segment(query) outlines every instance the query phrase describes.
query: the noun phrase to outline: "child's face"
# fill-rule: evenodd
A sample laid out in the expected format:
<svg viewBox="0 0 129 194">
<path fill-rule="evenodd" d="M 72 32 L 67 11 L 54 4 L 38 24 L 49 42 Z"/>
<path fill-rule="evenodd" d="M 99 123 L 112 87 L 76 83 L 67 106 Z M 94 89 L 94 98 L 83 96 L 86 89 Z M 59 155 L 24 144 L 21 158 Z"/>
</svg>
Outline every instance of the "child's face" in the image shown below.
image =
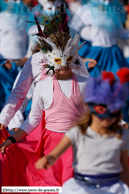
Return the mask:
<svg viewBox="0 0 129 194">
<path fill-rule="evenodd" d="M 116 122 L 117 118 L 118 117 L 109 118 L 105 118 L 103 119 L 98 117 L 93 114 L 92 113 L 92 118 L 96 123 L 102 127 L 107 128 L 109 127 Z"/>
</svg>

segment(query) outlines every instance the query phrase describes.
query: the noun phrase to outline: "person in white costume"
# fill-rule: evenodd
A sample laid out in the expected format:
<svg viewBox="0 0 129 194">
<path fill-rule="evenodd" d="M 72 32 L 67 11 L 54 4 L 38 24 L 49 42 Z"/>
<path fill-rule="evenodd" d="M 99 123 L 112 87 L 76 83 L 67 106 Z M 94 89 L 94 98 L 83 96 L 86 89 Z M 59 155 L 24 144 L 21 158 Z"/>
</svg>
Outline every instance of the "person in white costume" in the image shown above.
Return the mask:
<svg viewBox="0 0 129 194">
<path fill-rule="evenodd" d="M 0 59 L 5 59 L 18 60 L 24 57 L 26 54 L 28 43 L 28 36 L 26 31 L 27 25 L 26 20 L 28 20 L 29 14 L 29 7 L 23 3 L 21 2 L 7 1 L 9 2 L 6 2 L 7 6 L 5 10 L 3 10 L 0 14 L 0 38 L 1 43 L 0 46 Z M 23 10 L 23 11 L 21 10 L 22 8 Z M 3 1 L 5 0 L 1 0 Z M 9 8 L 10 6 L 10 10 Z"/>
<path fill-rule="evenodd" d="M 26 55 L 28 43 L 28 36 L 26 32 L 27 23 L 26 22 L 29 16 L 29 7 L 23 3 L 18 1 L 7 1 L 1 0 L 1 3 L 5 5 L 5 7 L 1 10 L 0 11 L 0 84 L 0 97 L 0 101 L 3 101 L 2 107 L 0 107 L 0 112 L 3 106 L 10 94 L 13 86 L 14 81 L 18 73 L 18 71 L 16 63 L 8 61 L 8 59 L 13 60 L 18 60 L 22 58 Z M 4 95 L 2 97 L 2 93 L 3 91 Z"/>
<path fill-rule="evenodd" d="M 34 185 L 38 186 L 39 181 L 40 179 L 40 184 L 45 186 L 48 185 L 62 185 L 63 182 L 72 176 L 73 170 L 71 166 L 72 160 L 72 149 L 70 149 L 66 156 L 63 156 L 62 161 L 53 168 L 53 172 L 49 173 L 36 173 L 36 177 L 34 171 L 36 170 L 33 166 L 39 154 L 45 154 L 48 149 L 51 149 L 52 143 L 56 144 L 61 139 L 64 134 L 70 127 L 73 123 L 74 118 L 79 117 L 84 113 L 84 107 L 79 103 L 81 99 L 80 96 L 86 84 L 87 77 L 83 77 L 72 72 L 72 68 L 76 72 L 81 71 L 83 63 L 81 63 L 77 52 L 79 48 L 78 45 L 80 36 L 78 34 L 72 39 L 68 33 L 64 32 L 56 32 L 46 39 L 42 37 L 40 40 L 41 44 L 42 51 L 44 54 L 44 74 L 46 71 L 47 77 L 36 84 L 35 90 L 33 96 L 32 108 L 30 113 L 27 119 L 13 135 L 8 137 L 6 141 L 2 144 L 0 146 L 1 153 L 0 154 L 1 162 L 7 164 L 10 160 L 14 163 L 13 154 L 11 154 L 11 150 L 12 150 L 22 158 L 24 164 L 22 170 L 20 167 L 20 172 L 15 173 L 19 174 L 20 178 L 24 176 L 24 186 L 27 183 L 32 186 Z M 44 109 L 45 111 L 45 127 L 42 127 L 40 133 L 38 132 L 36 136 L 40 135 L 38 141 L 34 138 L 29 141 L 18 143 L 11 145 L 14 141 L 11 141 L 12 137 L 16 141 L 14 142 L 18 142 L 32 132 L 32 131 L 37 128 L 41 120 Z M 8 174 L 8 169 L 2 165 L 2 173 Z M 5 176 L 2 180 L 3 184 L 7 185 L 8 180 Z M 11 179 L 11 184 L 14 185 L 16 184 L 16 178 Z M 83 75 L 85 71 L 85 76 L 88 76 L 87 71 L 83 70 Z M 15 149 L 15 146 L 19 146 L 18 153 Z M 3 156 L 4 151 L 8 147 L 6 154 Z M 24 156 L 19 153 L 23 151 L 25 154 Z M 52 36 L 55 43 L 51 40 Z M 59 172 L 56 171 L 57 167 Z M 23 145 L 24 148 L 20 148 Z M 6 161 L 6 155 L 8 159 Z M 12 163 L 9 164 L 12 166 Z M 30 173 L 32 176 L 31 178 Z"/>
<path fill-rule="evenodd" d="M 33 81 L 34 83 L 34 87 L 39 80 L 40 80 L 43 68 L 44 63 L 44 59 L 45 61 L 46 57 L 42 51 L 40 51 L 40 52 L 33 55 L 29 58 L 23 68 L 20 76 L 16 85 L 4 107 L 0 115 L 0 128 L 1 130 L 5 127 L 3 126 L 7 127 L 9 123 L 13 116 L 21 106 L 32 83 Z M 79 73 L 80 71 L 80 74 L 85 76 L 89 76 L 88 72 L 83 62 L 79 56 L 76 57 L 79 59 L 79 63 L 81 64 L 81 69 L 77 72 Z"/>
<path fill-rule="evenodd" d="M 73 163 L 74 173 L 74 177 L 65 182 L 62 189 L 62 194 L 107 194 L 111 193 L 116 194 L 129 194 L 129 169 L 127 159 L 128 155 L 127 151 L 129 148 L 129 131 L 121 127 L 119 123 L 121 116 L 121 109 L 124 105 L 126 101 L 128 94 L 127 89 L 127 85 L 121 84 L 124 82 L 129 80 L 125 77 L 129 75 L 129 69 L 123 68 L 117 72 L 117 74 L 121 80 L 115 79 L 113 73 L 104 71 L 100 77 L 94 78 L 89 78 L 85 89 L 83 93 L 83 102 L 85 103 L 87 110 L 84 116 L 80 120 L 76 121 L 76 125 L 67 132 L 60 143 L 47 155 L 39 159 L 35 164 L 37 169 L 45 168 L 46 169 L 50 168 L 61 155 L 72 145 L 73 149 L 73 153 L 74 159 Z"/>
</svg>

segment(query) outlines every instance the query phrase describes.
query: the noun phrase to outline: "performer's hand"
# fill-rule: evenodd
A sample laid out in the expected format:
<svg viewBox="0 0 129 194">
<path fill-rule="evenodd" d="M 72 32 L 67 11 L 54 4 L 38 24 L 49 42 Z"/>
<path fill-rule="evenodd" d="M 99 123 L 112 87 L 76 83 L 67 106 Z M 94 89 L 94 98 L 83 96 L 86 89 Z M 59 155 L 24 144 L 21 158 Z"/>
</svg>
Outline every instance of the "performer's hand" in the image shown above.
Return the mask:
<svg viewBox="0 0 129 194">
<path fill-rule="evenodd" d="M 10 146 L 11 144 L 12 146 L 12 143 L 9 139 L 7 140 L 3 143 L 0 145 L 0 150 L 3 155 L 6 151 L 6 148 Z"/>
<path fill-rule="evenodd" d="M 18 131 L 18 128 L 13 128 L 13 131 L 16 131 L 14 132 Z"/>
<path fill-rule="evenodd" d="M 45 156 L 39 159 L 35 164 L 36 168 L 39 170 L 44 168 L 45 169 L 51 168 L 49 167 L 52 166 L 55 161 L 55 159 L 51 156 L 47 155 L 49 156 Z"/>
<path fill-rule="evenodd" d="M 9 71 L 12 67 L 12 63 L 9 62 L 4 65 Z"/>
<path fill-rule="evenodd" d="M 121 126 L 124 128 L 128 129 L 128 125 L 129 124 L 125 123 Z"/>
<path fill-rule="evenodd" d="M 10 63 L 14 60 L 7 60 L 2 64 L 0 65 L 3 66 L 7 68 L 9 71 L 12 67 L 12 63 Z"/>
<path fill-rule="evenodd" d="M 9 59 L 4 62 L 6 63 L 14 62 L 14 60 Z"/>
<path fill-rule="evenodd" d="M 92 59 L 88 59 L 89 63 L 88 64 L 88 68 L 92 68 L 96 66 L 97 62 L 96 60 Z"/>
<path fill-rule="evenodd" d="M 6 127 L 1 123 L 0 124 L 0 130 L 1 130 Z"/>
</svg>

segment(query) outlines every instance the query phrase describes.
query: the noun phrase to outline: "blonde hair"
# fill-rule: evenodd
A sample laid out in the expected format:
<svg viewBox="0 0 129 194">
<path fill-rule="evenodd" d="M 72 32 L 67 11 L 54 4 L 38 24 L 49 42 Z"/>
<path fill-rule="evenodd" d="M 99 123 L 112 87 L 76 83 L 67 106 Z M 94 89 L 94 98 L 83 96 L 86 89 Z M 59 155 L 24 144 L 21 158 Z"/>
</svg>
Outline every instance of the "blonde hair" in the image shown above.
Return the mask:
<svg viewBox="0 0 129 194">
<path fill-rule="evenodd" d="M 112 134 L 119 139 L 122 137 L 122 126 L 119 124 L 122 118 L 122 116 L 121 111 L 118 116 L 116 121 L 109 127 L 107 132 L 106 133 L 107 137 L 108 136 Z M 78 120 L 75 124 L 77 127 L 78 125 L 82 134 L 85 134 L 88 127 L 91 125 L 92 121 L 92 113 L 87 111 L 81 119 L 78 119 Z"/>
</svg>

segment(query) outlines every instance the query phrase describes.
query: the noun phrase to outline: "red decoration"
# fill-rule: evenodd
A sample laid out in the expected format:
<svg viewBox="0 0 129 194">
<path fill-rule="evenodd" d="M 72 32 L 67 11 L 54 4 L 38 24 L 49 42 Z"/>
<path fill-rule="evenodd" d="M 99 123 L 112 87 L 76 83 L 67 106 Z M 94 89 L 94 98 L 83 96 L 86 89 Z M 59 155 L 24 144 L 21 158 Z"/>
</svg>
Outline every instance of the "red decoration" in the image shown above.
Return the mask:
<svg viewBox="0 0 129 194">
<path fill-rule="evenodd" d="M 5 128 L 2 130 L 0 130 L 0 144 L 4 143 L 6 141 L 7 137 L 11 136 L 10 135 L 6 129 Z"/>
<path fill-rule="evenodd" d="M 102 73 L 102 79 L 105 80 L 109 80 L 109 83 L 112 84 L 113 83 L 115 78 L 113 73 L 112 72 L 104 71 Z"/>
<path fill-rule="evenodd" d="M 38 0 L 32 0 L 31 3 L 32 1 L 32 5 L 33 7 L 37 5 L 38 4 Z"/>
<path fill-rule="evenodd" d="M 36 35 L 44 37 L 46 40 L 47 38 L 43 32 L 39 24 L 38 20 L 36 16 L 35 17 L 34 15 L 35 19 L 39 33 Z"/>
<path fill-rule="evenodd" d="M 121 82 L 121 84 L 125 82 L 129 82 L 129 68 L 124 67 L 122 68 L 121 69 L 116 72 L 118 73 L 116 73 L 119 78 L 120 78 Z"/>
<path fill-rule="evenodd" d="M 93 107 L 96 112 L 100 114 L 104 114 L 106 112 L 106 108 L 103 108 L 105 107 L 98 105 L 96 105 Z"/>
</svg>

